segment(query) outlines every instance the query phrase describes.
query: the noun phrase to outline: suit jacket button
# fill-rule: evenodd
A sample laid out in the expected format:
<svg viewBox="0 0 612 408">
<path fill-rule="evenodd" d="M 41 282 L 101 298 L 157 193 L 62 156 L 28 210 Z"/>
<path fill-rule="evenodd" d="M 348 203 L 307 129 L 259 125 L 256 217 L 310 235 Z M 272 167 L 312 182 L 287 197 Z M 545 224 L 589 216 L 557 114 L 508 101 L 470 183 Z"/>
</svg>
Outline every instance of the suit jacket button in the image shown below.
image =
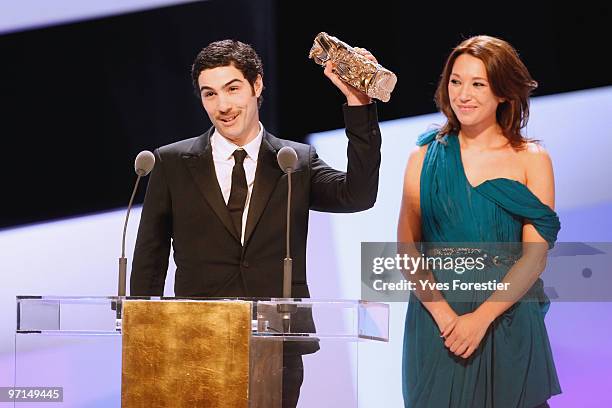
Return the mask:
<svg viewBox="0 0 612 408">
<path fill-rule="evenodd" d="M 248 261 L 244 260 L 242 263 L 243 267 L 248 268 L 249 266 L 249 265 Z"/>
</svg>

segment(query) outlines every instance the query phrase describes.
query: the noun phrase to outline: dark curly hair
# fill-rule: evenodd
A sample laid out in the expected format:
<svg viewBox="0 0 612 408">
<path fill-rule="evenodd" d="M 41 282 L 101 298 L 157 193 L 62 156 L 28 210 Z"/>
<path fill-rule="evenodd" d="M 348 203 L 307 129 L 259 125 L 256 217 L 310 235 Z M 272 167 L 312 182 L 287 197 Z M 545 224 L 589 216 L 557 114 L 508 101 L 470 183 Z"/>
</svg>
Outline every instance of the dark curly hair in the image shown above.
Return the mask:
<svg viewBox="0 0 612 408">
<path fill-rule="evenodd" d="M 254 84 L 259 74 L 263 78 L 263 65 L 261 59 L 252 46 L 236 40 L 227 39 L 211 43 L 201 50 L 198 54 L 192 66 L 191 75 L 195 92 L 198 98 L 201 98 L 198 82 L 198 77 L 203 70 L 232 65 L 239 70 L 249 82 L 254 94 Z M 263 94 L 258 99 L 258 109 L 263 101 Z"/>
<path fill-rule="evenodd" d="M 481 35 L 466 39 L 453 49 L 446 62 L 435 94 L 435 102 L 438 108 L 447 118 L 446 124 L 439 130 L 438 137 L 440 138 L 449 133 L 458 133 L 461 125 L 452 109 L 449 98 L 448 85 L 454 63 L 458 56 L 462 54 L 468 54 L 481 60 L 485 65 L 489 82 L 494 95 L 505 100 L 498 105 L 496 115 L 497 121 L 505 136 L 513 147 L 520 149 L 525 147 L 526 142 L 537 141 L 524 137 L 521 133 L 521 129 L 526 126 L 529 116 L 529 97 L 531 93 L 537 86 L 537 82 L 533 80 L 514 48 L 505 41 L 494 37 Z"/>
</svg>

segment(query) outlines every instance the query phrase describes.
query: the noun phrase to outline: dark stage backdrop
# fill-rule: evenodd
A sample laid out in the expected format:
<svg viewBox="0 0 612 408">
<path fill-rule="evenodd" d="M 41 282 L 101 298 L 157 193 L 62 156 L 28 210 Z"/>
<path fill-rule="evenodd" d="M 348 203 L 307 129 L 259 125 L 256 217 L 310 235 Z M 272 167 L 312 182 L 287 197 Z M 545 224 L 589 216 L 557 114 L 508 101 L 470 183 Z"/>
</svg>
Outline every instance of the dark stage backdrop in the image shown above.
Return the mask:
<svg viewBox="0 0 612 408">
<path fill-rule="evenodd" d="M 210 41 L 231 37 L 253 44 L 264 60 L 266 87 L 261 119 L 267 129 L 281 137 L 301 141 L 311 132 L 342 127 L 341 95 L 324 77 L 319 67 L 306 57 L 317 32 L 326 31 L 351 44 L 370 49 L 383 65 L 396 72 L 399 79 L 390 103 L 378 105 L 381 121 L 436 111 L 432 99 L 441 66 L 453 45 L 472 34 L 498 35 L 515 45 L 540 86 L 535 95 L 542 95 L 609 85 L 611 81 L 605 57 L 611 40 L 606 28 L 611 16 L 609 6 L 585 4 L 564 6 L 557 2 L 503 3 L 503 11 L 489 3 L 450 7 L 434 1 L 429 5 L 391 2 L 369 2 L 365 8 L 356 2 L 298 2 L 278 0 L 224 0 L 200 2 L 46 28 L 0 35 L 0 95 L 2 147 L 0 170 L 3 190 L 0 217 L 0 228 L 117 208 L 127 204 L 134 179 L 133 160 L 137 152 L 200 134 L 211 125 L 192 91 L 189 72 L 195 54 Z M 142 201 L 144 185 L 136 200 Z"/>
</svg>

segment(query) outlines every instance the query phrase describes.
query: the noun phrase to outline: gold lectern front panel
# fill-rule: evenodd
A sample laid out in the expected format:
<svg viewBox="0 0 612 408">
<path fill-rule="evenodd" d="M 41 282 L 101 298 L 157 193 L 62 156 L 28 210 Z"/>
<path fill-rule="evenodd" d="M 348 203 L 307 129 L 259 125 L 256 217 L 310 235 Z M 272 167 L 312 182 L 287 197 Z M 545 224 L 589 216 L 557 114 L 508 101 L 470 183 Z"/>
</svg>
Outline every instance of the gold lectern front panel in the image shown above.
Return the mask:
<svg viewBox="0 0 612 408">
<path fill-rule="evenodd" d="M 139 301 L 127 301 L 123 304 L 122 385 L 122 408 L 186 407 L 195 408 L 248 407 L 249 367 L 249 340 L 251 333 L 251 306 L 249 302 Z"/>
</svg>

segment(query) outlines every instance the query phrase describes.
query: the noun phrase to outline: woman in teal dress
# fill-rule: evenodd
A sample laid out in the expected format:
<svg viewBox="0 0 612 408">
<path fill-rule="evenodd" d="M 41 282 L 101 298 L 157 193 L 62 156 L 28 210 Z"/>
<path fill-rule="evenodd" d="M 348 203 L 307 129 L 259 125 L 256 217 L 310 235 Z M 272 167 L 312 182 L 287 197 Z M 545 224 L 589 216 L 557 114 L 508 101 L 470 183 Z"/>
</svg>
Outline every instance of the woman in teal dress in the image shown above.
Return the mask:
<svg viewBox="0 0 612 408">
<path fill-rule="evenodd" d="M 496 281 L 509 284 L 506 291 L 499 289 L 487 291 L 466 289 L 457 297 L 444 287 L 441 291 L 415 292 L 410 297 L 405 326 L 403 357 L 403 391 L 405 406 L 413 408 L 522 408 L 547 407 L 549 398 L 561 391 L 543 318 L 549 305 L 539 276 L 545 265 L 547 250 L 553 246 L 560 226 L 554 207 L 554 184 L 551 160 L 543 147 L 520 134 L 528 119 L 528 97 L 537 85 L 511 45 L 495 37 L 477 36 L 464 41 L 451 52 L 443 71 L 434 100 L 448 121 L 442 128 L 427 132 L 420 136 L 407 164 L 398 230 L 398 242 L 431 242 L 446 255 L 461 256 L 466 254 L 451 247 L 450 243 L 465 243 L 486 261 L 483 269 L 458 273 L 439 270 L 425 271 L 432 281 L 443 283 L 458 279 L 467 283 Z M 495 244 L 519 242 L 520 252 L 507 251 Z"/>
</svg>

